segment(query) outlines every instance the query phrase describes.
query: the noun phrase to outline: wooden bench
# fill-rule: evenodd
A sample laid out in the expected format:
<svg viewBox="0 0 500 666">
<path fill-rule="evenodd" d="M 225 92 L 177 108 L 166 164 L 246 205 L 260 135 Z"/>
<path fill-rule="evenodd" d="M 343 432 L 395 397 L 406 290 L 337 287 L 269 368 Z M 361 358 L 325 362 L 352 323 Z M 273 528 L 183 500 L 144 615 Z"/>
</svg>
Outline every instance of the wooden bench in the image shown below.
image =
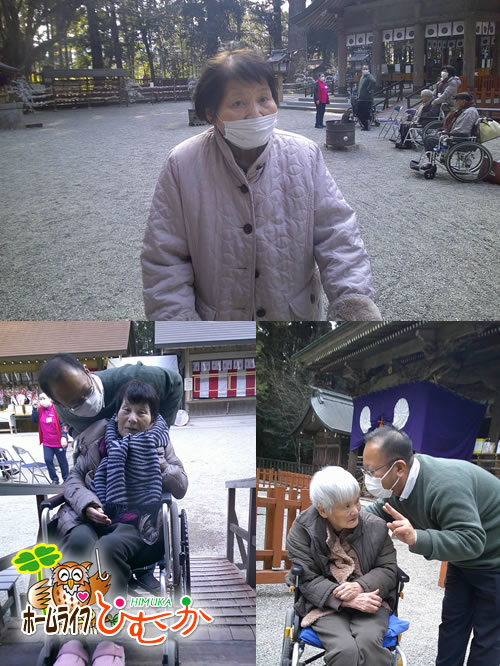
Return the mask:
<svg viewBox="0 0 500 666">
<path fill-rule="evenodd" d="M 4 603 L 0 605 L 0 630 L 6 628 L 5 615 L 9 609 L 12 618 L 21 618 L 21 605 L 19 593 L 17 589 L 17 582 L 20 576 L 14 566 L 10 568 L 0 571 L 0 591 L 7 592 L 8 597 Z"/>
</svg>

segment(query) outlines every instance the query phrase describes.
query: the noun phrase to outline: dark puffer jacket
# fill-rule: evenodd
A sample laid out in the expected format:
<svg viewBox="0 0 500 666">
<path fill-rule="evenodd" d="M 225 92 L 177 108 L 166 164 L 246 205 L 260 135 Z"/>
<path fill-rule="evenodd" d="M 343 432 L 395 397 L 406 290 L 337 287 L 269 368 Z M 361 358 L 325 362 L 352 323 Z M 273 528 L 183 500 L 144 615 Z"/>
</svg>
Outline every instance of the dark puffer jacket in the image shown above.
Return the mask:
<svg viewBox="0 0 500 666">
<path fill-rule="evenodd" d="M 330 573 L 328 548 L 326 544 L 327 536 L 327 520 L 321 517 L 315 507 L 310 507 L 299 515 L 293 524 L 288 535 L 287 543 L 289 559 L 295 564 L 301 564 L 305 571 L 300 583 L 301 595 L 295 607 L 301 618 L 314 608 L 329 610 L 333 604 L 327 605 L 331 593 L 339 585 Z M 346 539 L 356 552 L 363 575 L 350 581 L 359 583 L 366 593 L 380 589 L 379 595 L 393 608 L 396 600 L 397 570 L 396 552 L 385 522 L 381 519 L 373 520 L 373 515 L 363 512 L 359 516 L 359 524 Z"/>
<path fill-rule="evenodd" d="M 96 470 L 101 460 L 99 445 L 104 436 L 107 420 L 101 420 L 88 427 L 79 437 L 79 455 L 75 465 L 68 476 L 64 484 L 64 494 L 66 502 L 61 508 L 58 514 L 58 533 L 61 537 L 74 527 L 80 524 L 89 522 L 85 515 L 85 509 L 90 505 L 102 508 L 102 504 L 97 496 L 90 488 Z M 158 452 L 162 477 L 162 486 L 164 491 L 171 492 L 178 500 L 186 495 L 188 480 L 181 461 L 176 457 L 171 441 L 167 447 L 159 447 Z M 156 541 L 159 531 L 159 524 L 151 521 L 149 514 L 139 517 L 138 529 L 146 544 L 150 544 Z"/>
</svg>

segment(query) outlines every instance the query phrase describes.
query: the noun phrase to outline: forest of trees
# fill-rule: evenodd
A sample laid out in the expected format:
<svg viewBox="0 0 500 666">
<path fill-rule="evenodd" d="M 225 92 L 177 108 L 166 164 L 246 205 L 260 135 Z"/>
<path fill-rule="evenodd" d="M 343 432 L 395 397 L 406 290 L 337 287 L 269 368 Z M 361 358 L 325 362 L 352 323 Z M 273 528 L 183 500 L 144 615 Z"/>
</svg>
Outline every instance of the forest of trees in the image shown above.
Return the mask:
<svg viewBox="0 0 500 666">
<path fill-rule="evenodd" d="M 282 0 L 10 0 L 0 0 L 0 61 L 17 68 L 27 77 L 34 72 L 40 72 L 44 66 L 66 69 L 73 68 L 123 68 L 129 70 L 135 78 L 148 78 L 153 81 L 163 78 L 197 76 L 207 57 L 217 52 L 221 45 L 233 42 L 258 47 L 267 55 L 273 49 L 286 47 L 288 15 L 282 8 Z M 310 55 L 320 51 L 326 59 L 330 57 L 334 43 L 331 31 L 311 31 Z"/>
<path fill-rule="evenodd" d="M 294 446 L 290 434 L 302 418 L 309 404 L 311 393 L 310 384 L 331 388 L 332 377 L 317 378 L 294 361 L 293 355 L 315 340 L 332 330 L 332 324 L 328 322 L 258 322 L 257 327 L 257 456 L 269 458 L 295 460 Z"/>
<path fill-rule="evenodd" d="M 266 0 L 262 3 L 248 0 L 85 0 L 0 0 L 0 61 L 18 68 L 27 76 L 45 66 L 57 68 L 126 68 L 139 78 L 147 77 L 153 80 L 164 77 L 195 76 L 207 57 L 216 53 L 221 44 L 236 41 L 257 46 L 267 53 L 273 48 L 281 48 L 286 35 L 287 14 L 281 11 L 281 0 Z"/>
</svg>

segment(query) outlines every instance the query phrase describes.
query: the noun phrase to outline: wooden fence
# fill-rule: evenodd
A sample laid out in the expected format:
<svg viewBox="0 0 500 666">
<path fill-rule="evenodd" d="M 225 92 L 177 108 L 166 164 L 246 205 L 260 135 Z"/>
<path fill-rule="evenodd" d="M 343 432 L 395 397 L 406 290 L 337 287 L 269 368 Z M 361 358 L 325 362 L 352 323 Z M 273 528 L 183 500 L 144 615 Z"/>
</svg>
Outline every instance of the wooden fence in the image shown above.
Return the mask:
<svg viewBox="0 0 500 666">
<path fill-rule="evenodd" d="M 479 89 L 475 88 L 473 93 L 474 97 L 474 106 L 485 108 L 486 107 L 490 108 L 494 108 L 499 106 L 500 98 L 500 88 L 496 89 L 492 88 L 483 88 Z"/>
<path fill-rule="evenodd" d="M 263 561 L 263 568 L 256 571 L 256 582 L 262 584 L 277 583 L 284 582 L 285 576 L 290 567 L 287 550 L 284 546 L 288 532 L 297 515 L 311 505 L 309 494 L 309 485 L 311 476 L 264 469 L 257 469 L 257 507 L 265 508 L 264 548 L 256 551 L 256 561 Z"/>
<path fill-rule="evenodd" d="M 311 475 L 290 472 L 279 469 L 269 469 L 257 468 L 257 483 L 258 487 L 267 487 L 275 485 L 281 485 L 287 488 L 296 489 L 308 488 L 312 477 Z"/>
<path fill-rule="evenodd" d="M 260 457 L 257 457 L 257 468 L 271 468 L 302 474 L 314 474 L 312 473 L 318 469 L 313 468 L 313 465 L 286 460 L 279 460 Z"/>
</svg>

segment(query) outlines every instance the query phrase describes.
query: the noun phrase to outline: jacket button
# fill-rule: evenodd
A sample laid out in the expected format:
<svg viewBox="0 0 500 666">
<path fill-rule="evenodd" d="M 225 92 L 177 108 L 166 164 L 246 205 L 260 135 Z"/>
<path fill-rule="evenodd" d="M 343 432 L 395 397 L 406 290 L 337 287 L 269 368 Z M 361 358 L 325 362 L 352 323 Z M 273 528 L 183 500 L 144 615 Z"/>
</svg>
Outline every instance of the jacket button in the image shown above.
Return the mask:
<svg viewBox="0 0 500 666">
<path fill-rule="evenodd" d="M 263 308 L 259 308 L 256 312 L 257 317 L 264 317 L 266 313 L 265 309 Z"/>
<path fill-rule="evenodd" d="M 239 188 L 241 192 L 245 194 L 248 193 L 249 189 L 247 186 L 247 185 L 244 184 L 239 187 Z"/>
<path fill-rule="evenodd" d="M 255 270 L 255 278 L 258 278 L 260 274 L 258 270 Z"/>
<path fill-rule="evenodd" d="M 316 298 L 315 294 L 311 294 L 310 296 L 310 300 L 312 304 L 314 304 L 316 300 Z"/>
<path fill-rule="evenodd" d="M 248 223 L 244 225 L 243 230 L 246 234 L 251 234 L 253 230 L 253 228 L 251 224 Z"/>
</svg>

